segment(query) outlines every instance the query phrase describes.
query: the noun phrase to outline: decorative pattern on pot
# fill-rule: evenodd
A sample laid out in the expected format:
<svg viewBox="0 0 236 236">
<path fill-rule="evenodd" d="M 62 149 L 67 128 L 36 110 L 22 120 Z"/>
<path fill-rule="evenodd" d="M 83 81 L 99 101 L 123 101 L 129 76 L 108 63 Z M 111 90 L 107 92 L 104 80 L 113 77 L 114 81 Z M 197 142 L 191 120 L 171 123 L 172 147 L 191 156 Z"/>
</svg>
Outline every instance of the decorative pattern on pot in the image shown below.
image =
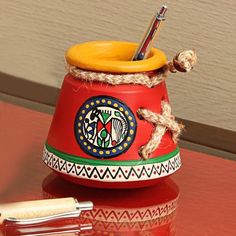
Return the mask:
<svg viewBox="0 0 236 236">
<path fill-rule="evenodd" d="M 136 132 L 136 120 L 131 110 L 123 103 L 115 98 L 111 97 L 103 96 L 99 96 L 97 97 L 93 97 L 87 100 L 82 106 L 79 110 L 76 116 L 75 125 L 75 133 L 78 143 L 83 150 L 90 155 L 99 158 L 111 158 L 119 155 L 126 151 L 130 146 L 134 140 Z"/>
</svg>

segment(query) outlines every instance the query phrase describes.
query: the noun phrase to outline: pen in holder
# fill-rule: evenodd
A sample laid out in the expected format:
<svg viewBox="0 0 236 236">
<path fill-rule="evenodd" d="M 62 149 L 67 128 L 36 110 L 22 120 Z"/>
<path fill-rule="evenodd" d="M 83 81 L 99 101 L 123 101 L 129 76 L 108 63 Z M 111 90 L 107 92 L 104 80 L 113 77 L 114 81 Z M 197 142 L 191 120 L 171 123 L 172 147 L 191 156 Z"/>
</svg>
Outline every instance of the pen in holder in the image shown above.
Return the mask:
<svg viewBox="0 0 236 236">
<path fill-rule="evenodd" d="M 43 156 L 43 162 L 65 179 L 79 184 L 102 188 L 133 188 L 151 185 L 172 174 L 180 168 L 181 162 L 177 141 L 181 131 L 182 125 L 177 123 L 171 112 L 165 81 L 169 72 L 184 71 L 189 71 L 196 60 L 195 52 L 190 50 L 177 54 L 172 62 L 168 62 L 164 53 L 158 49 L 152 48 L 148 58 L 140 61 L 131 61 L 138 44 L 128 42 L 106 41 L 95 41 L 73 46 L 69 49 L 66 55 L 68 73 L 65 77 L 45 146 Z"/>
</svg>

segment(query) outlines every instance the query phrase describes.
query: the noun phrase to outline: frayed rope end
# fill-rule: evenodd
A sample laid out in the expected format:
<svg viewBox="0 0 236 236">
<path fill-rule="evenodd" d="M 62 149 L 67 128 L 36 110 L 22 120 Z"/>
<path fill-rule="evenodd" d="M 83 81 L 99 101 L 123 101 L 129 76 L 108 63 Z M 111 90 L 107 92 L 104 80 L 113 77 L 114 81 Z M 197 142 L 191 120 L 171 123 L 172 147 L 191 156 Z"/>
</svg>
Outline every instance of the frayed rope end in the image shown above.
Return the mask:
<svg viewBox="0 0 236 236">
<path fill-rule="evenodd" d="M 176 71 L 183 72 L 188 72 L 192 70 L 194 66 L 197 62 L 197 56 L 195 50 L 185 50 L 176 54 L 176 55 L 173 59 L 173 61 L 168 64 L 169 68 L 169 71 L 173 73 L 178 72 Z"/>
</svg>

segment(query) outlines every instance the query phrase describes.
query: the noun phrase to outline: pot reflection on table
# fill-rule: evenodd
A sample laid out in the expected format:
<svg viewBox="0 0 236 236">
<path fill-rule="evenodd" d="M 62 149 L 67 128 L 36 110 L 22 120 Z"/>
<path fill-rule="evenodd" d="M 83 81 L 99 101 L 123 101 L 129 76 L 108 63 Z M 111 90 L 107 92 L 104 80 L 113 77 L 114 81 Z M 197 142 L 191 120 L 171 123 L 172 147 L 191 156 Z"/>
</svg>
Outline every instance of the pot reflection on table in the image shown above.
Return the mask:
<svg viewBox="0 0 236 236">
<path fill-rule="evenodd" d="M 108 189 L 99 189 L 91 188 L 75 185 L 56 176 L 53 172 L 43 180 L 42 187 L 44 198 L 74 197 L 80 201 L 91 201 L 95 204 L 93 211 L 83 212 L 79 218 L 63 221 L 54 222 L 43 226 L 32 226 L 16 228 L 8 227 L 8 235 L 64 235 L 68 236 L 77 235 L 101 235 L 118 236 L 127 235 L 131 236 L 135 235 L 144 236 L 171 236 L 175 235 L 175 226 L 174 221 L 176 214 L 177 204 L 179 193 L 178 186 L 169 177 L 157 185 L 149 187 L 137 189 L 116 190 Z M 14 234 L 12 233 L 14 228 Z"/>
<path fill-rule="evenodd" d="M 94 211 L 83 213 L 80 218 L 81 223 L 86 224 L 91 223 L 93 228 L 88 235 L 161 235 L 175 235 L 174 221 L 176 213 L 179 190 L 178 186 L 169 177 L 159 184 L 150 187 L 135 189 L 126 189 L 122 190 L 110 189 L 98 189 L 75 185 L 64 180 L 53 173 L 46 177 L 42 185 L 45 198 L 51 198 L 66 197 L 70 196 L 74 197 L 80 201 L 92 201 L 94 204 Z"/>
</svg>

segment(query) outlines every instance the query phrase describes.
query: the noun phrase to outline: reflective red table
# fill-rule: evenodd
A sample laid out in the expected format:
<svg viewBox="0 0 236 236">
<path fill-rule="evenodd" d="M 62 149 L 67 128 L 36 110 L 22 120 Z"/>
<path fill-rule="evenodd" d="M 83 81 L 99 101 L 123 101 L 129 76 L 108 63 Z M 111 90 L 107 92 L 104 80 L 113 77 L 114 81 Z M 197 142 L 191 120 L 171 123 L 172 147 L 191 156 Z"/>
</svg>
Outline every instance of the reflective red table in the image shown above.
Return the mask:
<svg viewBox="0 0 236 236">
<path fill-rule="evenodd" d="M 79 219 L 58 222 L 31 227 L 21 228 L 0 226 L 0 235 L 130 235 L 175 235 L 179 236 L 204 235 L 236 235 L 236 162 L 184 149 L 181 149 L 183 166 L 176 174 L 157 185 L 146 188 L 130 190 L 105 190 L 88 188 L 75 185 L 59 178 L 46 167 L 41 160 L 43 145 L 47 135 L 52 116 L 6 103 L 0 101 L 0 144 L 1 148 L 0 181 L 0 203 L 38 199 L 73 196 L 81 201 L 86 200 L 92 200 L 95 206 L 93 211 L 84 213 Z M 89 231 L 87 225 L 92 226 Z"/>
</svg>

